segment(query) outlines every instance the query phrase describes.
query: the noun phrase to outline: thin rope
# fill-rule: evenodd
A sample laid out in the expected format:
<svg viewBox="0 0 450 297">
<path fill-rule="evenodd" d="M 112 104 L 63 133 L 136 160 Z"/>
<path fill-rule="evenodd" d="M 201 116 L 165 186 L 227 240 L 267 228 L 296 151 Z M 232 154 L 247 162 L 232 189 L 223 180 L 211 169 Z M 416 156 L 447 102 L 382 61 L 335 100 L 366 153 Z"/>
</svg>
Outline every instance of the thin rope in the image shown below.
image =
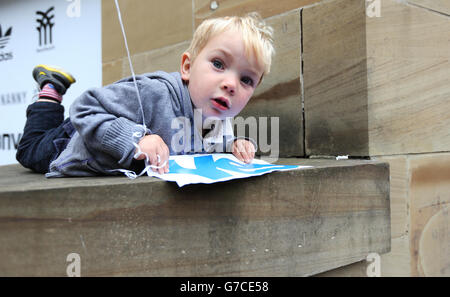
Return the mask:
<svg viewBox="0 0 450 297">
<path fill-rule="evenodd" d="M 137 84 L 137 83 L 134 70 L 132 63 L 130 54 L 129 50 L 125 31 L 124 26 L 122 20 L 120 9 L 118 2 L 118 0 L 115 0 L 115 3 L 117 11 L 118 17 L 122 32 L 126 49 L 127 54 L 132 76 L 140 107 L 140 108 L 142 115 L 143 126 L 146 127 L 145 123 L 146 123 L 144 115 L 144 111 L 143 109 L 142 102 Z"/>
<path fill-rule="evenodd" d="M 151 165 L 150 164 L 149 156 L 141 151 L 137 143 L 141 137 L 145 136 L 146 130 L 147 132 L 146 124 L 142 102 L 139 91 L 134 70 L 132 63 L 127 41 L 126 35 L 121 15 L 120 6 L 119 8 L 118 0 L 115 0 L 116 7 L 119 21 L 121 28 L 126 50 L 130 68 L 140 108 L 142 115 L 142 125 L 137 125 L 143 128 L 144 133 L 136 132 L 132 135 L 132 138 L 139 138 L 137 140 L 133 139 L 133 144 L 136 148 L 137 152 L 134 156 L 135 159 L 142 155 L 145 155 L 145 167 L 139 175 L 134 172 L 129 170 L 121 169 L 111 170 L 111 172 L 116 171 L 122 172 L 129 178 L 133 179 L 146 173 L 149 175 L 149 169 L 153 168 L 157 169 L 162 168 L 167 164 L 167 159 L 161 166 Z M 160 162 L 160 157 L 161 156 L 157 155 L 158 163 Z"/>
</svg>

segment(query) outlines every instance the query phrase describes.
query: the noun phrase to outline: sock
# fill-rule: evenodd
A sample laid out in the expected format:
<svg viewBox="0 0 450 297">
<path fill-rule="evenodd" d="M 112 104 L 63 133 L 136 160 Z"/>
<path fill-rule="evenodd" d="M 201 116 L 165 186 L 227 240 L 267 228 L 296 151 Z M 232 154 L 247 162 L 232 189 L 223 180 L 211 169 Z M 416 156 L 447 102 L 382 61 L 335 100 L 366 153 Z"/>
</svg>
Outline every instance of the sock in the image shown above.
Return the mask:
<svg viewBox="0 0 450 297">
<path fill-rule="evenodd" d="M 62 101 L 62 97 L 56 90 L 52 84 L 48 83 L 42 88 L 42 89 L 39 93 L 39 99 L 49 99 L 57 101 L 59 103 L 63 102 Z"/>
</svg>

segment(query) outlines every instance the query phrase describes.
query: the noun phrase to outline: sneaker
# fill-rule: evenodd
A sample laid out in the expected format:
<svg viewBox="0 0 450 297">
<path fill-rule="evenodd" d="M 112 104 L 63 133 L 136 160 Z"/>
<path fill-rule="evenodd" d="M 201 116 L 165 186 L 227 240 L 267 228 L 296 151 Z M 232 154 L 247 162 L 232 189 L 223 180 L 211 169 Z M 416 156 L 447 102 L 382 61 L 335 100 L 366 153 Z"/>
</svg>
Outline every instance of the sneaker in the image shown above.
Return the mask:
<svg viewBox="0 0 450 297">
<path fill-rule="evenodd" d="M 52 66 L 44 65 L 39 65 L 34 68 L 32 73 L 33 77 L 38 84 L 41 89 L 48 83 L 52 84 L 60 95 L 64 95 L 71 84 L 75 83 L 75 78 L 69 73 L 61 69 Z"/>
</svg>

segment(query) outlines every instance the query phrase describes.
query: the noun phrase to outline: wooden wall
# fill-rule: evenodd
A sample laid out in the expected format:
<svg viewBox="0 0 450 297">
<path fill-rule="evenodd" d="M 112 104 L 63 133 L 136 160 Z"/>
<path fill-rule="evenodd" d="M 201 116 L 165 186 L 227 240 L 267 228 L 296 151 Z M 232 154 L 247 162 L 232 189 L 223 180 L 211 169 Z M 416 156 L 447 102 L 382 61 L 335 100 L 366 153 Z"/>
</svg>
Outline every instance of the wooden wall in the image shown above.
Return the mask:
<svg viewBox="0 0 450 297">
<path fill-rule="evenodd" d="M 212 9 L 210 0 L 174 1 L 119 0 L 136 73 L 159 70 L 178 71 L 181 53 L 187 48 L 195 27 L 204 19 L 210 17 L 259 11 L 274 28 L 277 53 L 271 73 L 259 88 L 243 115 L 280 116 L 280 156 L 334 156 L 338 155 L 367 156 L 389 162 L 391 170 L 391 191 L 392 251 L 381 258 L 382 276 L 450 275 L 450 238 L 448 213 L 450 198 L 450 53 L 450 2 L 446 0 L 381 0 L 380 17 L 368 17 L 365 12 L 365 0 L 244 0 L 218 0 L 218 9 Z M 103 0 L 103 83 L 108 84 L 130 74 L 113 0 Z M 365 262 L 330 272 L 329 275 L 365 275 Z"/>
<path fill-rule="evenodd" d="M 396 218 L 393 226 L 392 255 L 383 256 L 385 275 L 440 276 L 450 276 L 450 218 L 448 214 L 450 198 L 450 87 L 450 3 L 446 1 L 413 0 L 405 3 L 389 0 L 382 3 L 381 18 L 368 18 L 367 24 L 369 128 L 370 154 L 390 162 L 391 170 L 398 171 L 395 182 L 395 193 L 391 192 L 391 201 L 397 211 L 391 213 L 391 218 Z"/>
<path fill-rule="evenodd" d="M 313 109 L 306 108 L 306 130 L 312 134 L 321 132 L 319 139 L 325 142 L 324 146 L 317 145 L 306 138 L 307 151 L 319 154 L 346 154 L 340 148 L 345 147 L 350 155 L 368 155 L 372 158 L 389 162 L 391 173 L 391 214 L 392 252 L 381 256 L 381 270 L 383 276 L 450 276 L 450 218 L 448 214 L 450 198 L 450 92 L 450 31 L 449 1 L 414 0 L 410 1 L 381 0 L 380 17 L 366 17 L 367 85 L 366 99 L 362 94 L 356 101 L 355 107 L 344 112 L 339 107 L 343 100 L 336 102 L 319 95 L 320 100 L 329 104 L 312 105 Z M 366 275 L 360 263 L 323 275 Z M 339 99 L 339 85 L 334 86 L 327 80 L 315 89 L 327 90 L 326 94 L 333 93 L 328 85 L 337 90 L 331 97 Z M 357 130 L 367 126 L 366 135 L 353 132 L 354 140 L 349 140 L 350 135 L 343 127 L 349 126 Z M 362 120 L 361 112 L 367 114 L 367 122 L 350 123 L 347 117 L 353 114 Z M 325 121 L 328 133 L 323 133 L 323 125 L 307 122 L 310 111 L 317 122 Z M 335 80 L 347 81 L 346 73 L 342 71 Z M 322 151 L 327 144 L 330 150 Z M 334 64 L 342 63 L 335 58 Z M 309 87 L 305 78 L 305 88 Z M 326 113 L 326 118 L 319 116 Z"/>
</svg>

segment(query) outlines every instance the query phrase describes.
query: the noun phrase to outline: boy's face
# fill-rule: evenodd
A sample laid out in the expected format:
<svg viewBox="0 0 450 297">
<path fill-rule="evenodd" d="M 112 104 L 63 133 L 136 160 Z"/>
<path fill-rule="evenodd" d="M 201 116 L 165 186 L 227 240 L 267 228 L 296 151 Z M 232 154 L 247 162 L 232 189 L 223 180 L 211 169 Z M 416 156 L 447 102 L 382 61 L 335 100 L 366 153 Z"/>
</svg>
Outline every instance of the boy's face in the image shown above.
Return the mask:
<svg viewBox="0 0 450 297">
<path fill-rule="evenodd" d="M 245 106 L 249 100 L 258 84 L 263 73 L 263 68 L 257 62 L 254 56 L 247 57 L 245 53 L 244 43 L 241 34 L 237 32 L 228 30 L 210 39 L 206 45 L 200 52 L 192 64 L 189 53 L 184 53 L 182 59 L 181 71 L 182 79 L 188 83 L 188 87 L 193 104 L 197 109 L 201 109 L 204 117 L 216 117 L 223 119 L 236 116 Z"/>
</svg>

